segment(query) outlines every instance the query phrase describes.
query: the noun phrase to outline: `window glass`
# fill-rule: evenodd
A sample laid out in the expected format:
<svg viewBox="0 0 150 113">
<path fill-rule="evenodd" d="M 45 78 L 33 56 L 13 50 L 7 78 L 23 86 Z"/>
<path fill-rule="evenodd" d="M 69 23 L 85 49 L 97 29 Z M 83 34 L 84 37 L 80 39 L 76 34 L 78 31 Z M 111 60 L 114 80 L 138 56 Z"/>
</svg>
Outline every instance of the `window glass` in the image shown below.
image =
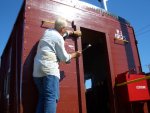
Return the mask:
<svg viewBox="0 0 150 113">
<path fill-rule="evenodd" d="M 85 85 L 86 89 L 90 89 L 92 87 L 92 83 L 91 79 L 87 79 L 85 82 Z"/>
</svg>

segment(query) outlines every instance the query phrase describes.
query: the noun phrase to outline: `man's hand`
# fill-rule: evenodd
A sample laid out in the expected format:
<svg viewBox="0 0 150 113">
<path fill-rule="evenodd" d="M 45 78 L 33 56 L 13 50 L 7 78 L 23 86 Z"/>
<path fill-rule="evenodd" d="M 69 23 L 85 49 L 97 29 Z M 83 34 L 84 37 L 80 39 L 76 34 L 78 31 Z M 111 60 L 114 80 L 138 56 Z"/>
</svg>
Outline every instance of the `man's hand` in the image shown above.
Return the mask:
<svg viewBox="0 0 150 113">
<path fill-rule="evenodd" d="M 71 53 L 71 58 L 77 58 L 81 56 L 82 52 L 81 51 L 77 51 L 73 53 Z"/>
<path fill-rule="evenodd" d="M 72 35 L 74 35 L 80 37 L 82 35 L 81 31 L 73 31 Z"/>
</svg>

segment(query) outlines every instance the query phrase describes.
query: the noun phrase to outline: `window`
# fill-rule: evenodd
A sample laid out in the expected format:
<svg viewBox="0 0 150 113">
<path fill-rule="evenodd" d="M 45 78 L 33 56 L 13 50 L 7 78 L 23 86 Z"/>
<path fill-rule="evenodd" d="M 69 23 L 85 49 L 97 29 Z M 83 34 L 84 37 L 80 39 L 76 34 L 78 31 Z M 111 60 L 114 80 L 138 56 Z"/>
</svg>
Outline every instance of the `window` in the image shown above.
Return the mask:
<svg viewBox="0 0 150 113">
<path fill-rule="evenodd" d="M 85 85 L 86 89 L 90 89 L 92 86 L 92 80 L 91 79 L 87 79 L 86 81 L 85 79 Z"/>
</svg>

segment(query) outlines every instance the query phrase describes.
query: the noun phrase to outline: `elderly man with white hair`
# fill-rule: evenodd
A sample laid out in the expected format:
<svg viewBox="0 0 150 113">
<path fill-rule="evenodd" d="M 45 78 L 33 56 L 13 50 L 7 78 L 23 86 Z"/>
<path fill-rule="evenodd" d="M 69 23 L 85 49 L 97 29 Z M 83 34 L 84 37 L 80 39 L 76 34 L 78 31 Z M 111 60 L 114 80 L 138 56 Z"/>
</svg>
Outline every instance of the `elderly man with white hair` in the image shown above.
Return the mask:
<svg viewBox="0 0 150 113">
<path fill-rule="evenodd" d="M 34 59 L 33 76 L 34 81 L 36 86 L 38 90 L 39 95 L 38 102 L 37 106 L 36 113 L 56 113 L 57 104 L 59 97 L 59 81 L 60 77 L 59 62 L 62 61 L 68 63 L 69 63 L 72 58 L 78 58 L 81 54 L 80 50 L 73 53 L 67 53 L 64 46 L 64 42 L 63 35 L 66 34 L 71 34 L 74 32 L 67 32 L 66 27 L 67 27 L 67 23 L 65 19 L 61 18 L 60 18 L 55 21 L 54 29 L 47 29 L 42 37 L 39 42 L 36 55 Z M 75 34 L 79 36 L 81 35 L 81 32 L 80 31 L 76 31 Z"/>
</svg>

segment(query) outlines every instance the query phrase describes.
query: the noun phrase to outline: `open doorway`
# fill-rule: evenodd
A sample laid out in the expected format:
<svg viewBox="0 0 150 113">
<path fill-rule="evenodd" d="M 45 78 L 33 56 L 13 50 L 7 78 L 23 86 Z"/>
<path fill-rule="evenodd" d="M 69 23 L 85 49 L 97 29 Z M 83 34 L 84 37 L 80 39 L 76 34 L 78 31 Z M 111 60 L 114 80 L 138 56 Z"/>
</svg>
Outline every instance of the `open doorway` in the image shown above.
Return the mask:
<svg viewBox="0 0 150 113">
<path fill-rule="evenodd" d="M 110 113 L 110 102 L 109 95 L 108 82 L 112 80 L 109 80 L 110 76 L 110 74 L 109 67 L 110 69 L 108 58 L 108 53 L 107 49 L 106 38 L 105 33 L 99 32 L 84 28 L 81 28 L 82 36 L 82 48 L 84 49 L 89 44 L 93 45 L 87 49 L 83 52 L 83 62 L 84 72 L 84 76 L 86 91 L 86 99 L 87 113 Z"/>
</svg>

